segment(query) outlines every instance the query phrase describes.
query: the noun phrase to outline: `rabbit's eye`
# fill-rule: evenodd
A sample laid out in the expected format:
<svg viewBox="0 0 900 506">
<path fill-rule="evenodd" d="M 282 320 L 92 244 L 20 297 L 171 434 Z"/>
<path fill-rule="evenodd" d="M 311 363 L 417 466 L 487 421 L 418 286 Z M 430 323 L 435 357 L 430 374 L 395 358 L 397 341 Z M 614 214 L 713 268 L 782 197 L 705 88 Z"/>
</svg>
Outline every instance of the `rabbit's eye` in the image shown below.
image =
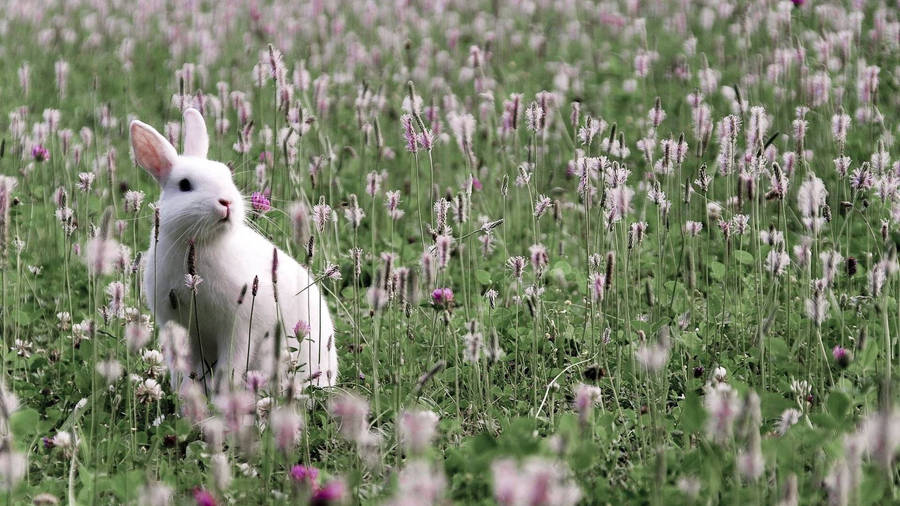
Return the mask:
<svg viewBox="0 0 900 506">
<path fill-rule="evenodd" d="M 183 192 L 188 192 L 192 190 L 192 186 L 189 180 L 185 178 L 186 179 L 181 179 L 179 182 L 179 189 Z"/>
</svg>

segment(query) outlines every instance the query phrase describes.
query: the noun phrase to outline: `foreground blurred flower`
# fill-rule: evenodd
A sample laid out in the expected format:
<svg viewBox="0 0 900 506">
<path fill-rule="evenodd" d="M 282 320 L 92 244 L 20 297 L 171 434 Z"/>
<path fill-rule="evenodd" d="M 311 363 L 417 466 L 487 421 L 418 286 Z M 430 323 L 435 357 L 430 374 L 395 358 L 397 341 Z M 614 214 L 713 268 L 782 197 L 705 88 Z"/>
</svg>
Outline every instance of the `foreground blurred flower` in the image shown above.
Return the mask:
<svg viewBox="0 0 900 506">
<path fill-rule="evenodd" d="M 34 496 L 32 503 L 36 506 L 53 506 L 59 504 L 59 499 L 55 496 L 51 494 L 47 493 L 41 493 Z"/>
<path fill-rule="evenodd" d="M 776 429 L 778 434 L 782 436 L 786 434 L 790 427 L 794 425 L 799 421 L 801 414 L 797 409 L 789 408 L 782 412 L 780 419 L 776 423 Z"/>
<path fill-rule="evenodd" d="M 862 423 L 857 432 L 867 455 L 876 463 L 886 470 L 890 470 L 900 447 L 900 408 L 889 411 L 883 410 L 869 415 Z"/>
<path fill-rule="evenodd" d="M 197 506 L 216 506 L 216 501 L 213 495 L 209 492 L 203 489 L 197 488 L 199 489 L 195 489 L 193 495 Z"/>
<path fill-rule="evenodd" d="M 664 367 L 668 360 L 669 354 L 668 348 L 662 342 L 650 345 L 644 345 L 637 349 L 635 353 L 635 357 L 640 366 L 645 370 L 651 373 L 655 373 L 660 371 Z"/>
<path fill-rule="evenodd" d="M 27 468 L 27 461 L 24 454 L 8 448 L 0 452 L 0 490 L 11 491 L 24 476 Z"/>
<path fill-rule="evenodd" d="M 217 453 L 211 457 L 210 461 L 212 470 L 212 473 L 216 487 L 220 491 L 224 491 L 230 486 L 232 479 L 231 464 L 227 456 L 223 453 Z"/>
<path fill-rule="evenodd" d="M 695 476 L 683 476 L 678 479 L 677 486 L 680 491 L 691 498 L 696 498 L 699 494 L 701 487 L 701 482 Z"/>
<path fill-rule="evenodd" d="M 426 449 L 434 437 L 439 417 L 433 411 L 427 410 L 410 410 L 402 412 L 398 424 L 398 429 L 399 437 L 405 446 L 408 452 L 416 454 L 420 453 Z"/>
<path fill-rule="evenodd" d="M 521 466 L 511 459 L 503 459 L 495 460 L 492 465 L 494 499 L 502 506 L 517 506 L 521 505 L 538 506 L 567 506 L 577 504 L 583 495 L 577 485 L 568 478 L 568 471 L 564 464 L 537 457 L 531 457 Z"/>
<path fill-rule="evenodd" d="M 141 488 L 139 492 L 138 504 L 141 506 L 168 506 L 172 504 L 174 492 L 173 489 L 164 483 L 157 482 L 155 483 L 149 483 Z"/>
<path fill-rule="evenodd" d="M 759 427 L 761 422 L 760 407 L 760 400 L 757 394 L 751 391 L 747 395 L 743 410 L 743 421 L 741 425 L 746 432 L 747 441 L 745 447 L 739 450 L 737 458 L 737 469 L 746 480 L 757 480 L 763 475 L 765 462 L 761 452 L 761 445 Z"/>
<path fill-rule="evenodd" d="M 706 428 L 708 436 L 715 441 L 721 443 L 727 442 L 732 435 L 733 425 L 739 409 L 739 400 L 736 392 L 726 383 L 719 383 L 714 386 L 707 387 L 704 402 L 706 410 L 709 415 Z"/>
<path fill-rule="evenodd" d="M 302 426 L 302 419 L 298 413 L 293 408 L 285 406 L 280 406 L 273 411 L 270 416 L 270 423 L 277 447 L 282 451 L 286 452 L 292 449 L 299 439 Z"/>
<path fill-rule="evenodd" d="M 397 490 L 393 498 L 385 504 L 392 506 L 429 506 L 435 504 L 440 504 L 446 487 L 446 479 L 441 469 L 426 461 L 417 459 L 411 462 L 399 472 Z"/>
<path fill-rule="evenodd" d="M 256 408 L 257 403 L 253 394 L 244 390 L 235 389 L 217 395 L 214 399 L 214 404 L 224 419 L 229 430 L 236 433 L 243 427 Z"/>
<path fill-rule="evenodd" d="M 265 373 L 257 370 L 251 370 L 246 372 L 246 383 L 247 387 L 254 393 L 258 393 L 260 389 L 264 388 L 267 383 L 268 379 Z"/>
<path fill-rule="evenodd" d="M 578 414 L 580 422 L 583 424 L 587 423 L 594 406 L 601 400 L 601 391 L 599 387 L 580 383 L 575 388 L 574 408 Z"/>
<path fill-rule="evenodd" d="M 190 374 L 191 370 L 191 361 L 187 330 L 173 320 L 169 320 L 161 330 L 160 335 L 160 342 L 162 351 L 171 371 L 182 374 Z"/>
<path fill-rule="evenodd" d="M 123 374 L 124 370 L 121 364 L 117 360 L 111 359 L 108 360 L 97 362 L 96 366 L 96 370 L 107 382 L 109 384 L 115 383 Z"/>
<path fill-rule="evenodd" d="M 333 480 L 318 488 L 313 494 L 309 503 L 312 506 L 322 506 L 342 503 L 345 499 L 347 495 L 347 488 L 345 483 L 341 480 Z"/>
<path fill-rule="evenodd" d="M 379 434 L 369 430 L 368 423 L 369 404 L 366 400 L 354 394 L 348 393 L 341 393 L 330 399 L 328 406 L 329 413 L 338 421 L 341 434 L 349 441 L 355 444 L 359 454 L 367 463 L 374 463 L 378 458 L 378 447 L 380 439 Z"/>
<path fill-rule="evenodd" d="M 7 246 L 9 239 L 10 210 L 12 202 L 12 198 L 11 194 L 17 185 L 17 180 L 11 176 L 0 175 L 0 262 L 5 261 L 7 252 Z"/>
<path fill-rule="evenodd" d="M 144 324 L 135 322 L 127 324 L 125 330 L 126 341 L 129 351 L 133 352 L 137 351 L 146 345 L 150 338 L 150 331 Z"/>
<path fill-rule="evenodd" d="M 332 416 L 338 419 L 341 433 L 349 440 L 358 442 L 363 441 L 367 438 L 368 430 L 368 423 L 367 419 L 369 410 L 369 403 L 364 399 L 356 395 L 348 393 L 343 393 L 331 399 L 329 403 L 329 411 Z"/>
<path fill-rule="evenodd" d="M 116 252 L 120 250 L 120 244 L 113 239 L 104 238 L 98 235 L 87 242 L 84 251 L 84 260 L 91 274 L 95 275 L 112 273 L 116 265 Z"/>
</svg>

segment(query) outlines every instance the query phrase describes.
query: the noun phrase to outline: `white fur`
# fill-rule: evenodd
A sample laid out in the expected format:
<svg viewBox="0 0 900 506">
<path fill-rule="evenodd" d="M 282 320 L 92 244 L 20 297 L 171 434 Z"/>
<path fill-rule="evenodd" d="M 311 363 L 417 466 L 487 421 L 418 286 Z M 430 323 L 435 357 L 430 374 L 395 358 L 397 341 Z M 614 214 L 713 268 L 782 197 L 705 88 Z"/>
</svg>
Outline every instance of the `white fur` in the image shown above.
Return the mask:
<svg viewBox="0 0 900 506">
<path fill-rule="evenodd" d="M 136 159 L 161 184 L 159 243 L 155 244 L 151 233 L 151 245 L 144 257 L 143 293 L 160 327 L 172 320 L 189 329 L 192 371 L 196 381 L 209 379 L 201 362 L 201 356 L 212 367 L 215 384 L 208 382 L 206 387 L 243 381 L 247 370 L 260 370 L 272 378 L 275 371 L 275 338 L 277 315 L 272 279 L 273 244 L 246 224 L 243 198 L 234 184 L 229 169 L 221 163 L 207 160 L 208 138 L 204 121 L 197 110 L 185 110 L 185 155 L 178 156 L 174 148 L 150 126 L 134 121 L 131 125 L 132 144 Z M 281 385 L 301 389 L 307 385 L 330 386 L 335 384 L 338 371 L 333 322 L 325 300 L 306 269 L 282 251 L 278 249 L 277 290 L 282 323 L 279 377 Z M 195 242 L 196 272 L 203 280 L 196 293 L 196 302 L 185 282 L 190 238 Z M 293 329 L 300 319 L 310 325 L 310 337 L 298 342 Z M 189 179 L 192 189 L 186 193 L 178 187 L 181 179 Z M 259 278 L 259 289 L 254 301 L 251 293 L 254 276 Z M 242 305 L 237 302 L 245 284 L 247 290 Z M 228 219 L 222 222 L 227 210 L 220 200 L 228 201 Z M 176 302 L 174 309 L 170 291 Z M 250 353 L 248 366 L 248 339 Z"/>
</svg>

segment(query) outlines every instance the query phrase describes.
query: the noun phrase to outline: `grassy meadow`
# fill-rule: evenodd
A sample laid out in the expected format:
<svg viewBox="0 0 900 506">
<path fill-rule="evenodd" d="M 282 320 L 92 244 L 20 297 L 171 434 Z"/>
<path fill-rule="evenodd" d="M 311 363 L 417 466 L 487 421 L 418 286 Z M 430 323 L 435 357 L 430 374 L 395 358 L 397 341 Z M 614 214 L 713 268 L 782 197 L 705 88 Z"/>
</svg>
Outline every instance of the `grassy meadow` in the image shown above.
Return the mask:
<svg viewBox="0 0 900 506">
<path fill-rule="evenodd" d="M 4 2 L 0 14 L 0 502 L 11 504 L 381 504 L 396 505 L 497 504 L 505 506 L 599 504 L 888 504 L 900 502 L 900 369 L 900 266 L 900 156 L 896 155 L 900 99 L 900 10 L 896 1 L 578 0 L 216 1 L 22 0 Z M 191 106 L 202 112 L 210 133 L 209 158 L 227 164 L 246 199 L 248 223 L 308 269 L 325 294 L 336 325 L 338 385 L 284 394 L 257 375 L 219 375 L 217 390 L 190 400 L 173 388 L 167 363 L 179 353 L 171 329 L 155 323 L 141 286 L 160 187 L 134 160 L 128 133 L 133 118 L 153 126 L 181 151 L 183 111 Z M 275 303 L 252 294 L 257 308 Z"/>
</svg>

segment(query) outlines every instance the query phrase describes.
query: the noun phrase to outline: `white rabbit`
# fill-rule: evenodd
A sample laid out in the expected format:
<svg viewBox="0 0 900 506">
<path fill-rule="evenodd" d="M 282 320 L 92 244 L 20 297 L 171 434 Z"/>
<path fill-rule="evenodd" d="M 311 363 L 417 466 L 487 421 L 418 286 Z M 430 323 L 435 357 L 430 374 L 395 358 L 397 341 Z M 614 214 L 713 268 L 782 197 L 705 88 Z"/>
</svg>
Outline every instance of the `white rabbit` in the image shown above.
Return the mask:
<svg viewBox="0 0 900 506">
<path fill-rule="evenodd" d="M 282 389 L 292 385 L 296 392 L 308 385 L 331 386 L 336 382 L 338 369 L 333 322 L 325 300 L 307 270 L 246 224 L 244 198 L 234 184 L 229 168 L 219 162 L 207 160 L 209 139 L 204 120 L 196 109 L 184 111 L 184 152 L 180 157 L 173 146 L 151 126 L 135 120 L 130 125 L 131 142 L 136 162 L 150 173 L 160 184 L 158 243 L 154 230 L 144 261 L 143 292 L 159 326 L 173 320 L 190 331 L 190 376 L 183 379 L 181 388 L 191 381 L 202 381 L 206 390 L 225 381 L 243 382 L 247 371 L 258 370 L 271 379 L 275 372 L 275 352 L 277 313 L 272 286 L 276 286 L 282 323 L 280 361 L 278 376 Z M 195 251 L 195 272 L 202 279 L 194 296 L 187 283 L 189 249 L 193 240 Z M 308 338 L 294 336 L 298 322 L 309 329 Z M 277 253 L 277 282 L 273 285 L 272 274 L 273 254 Z M 251 291 L 256 276 L 258 280 L 258 291 L 254 300 Z M 173 372 L 173 388 L 178 388 Z"/>
</svg>

